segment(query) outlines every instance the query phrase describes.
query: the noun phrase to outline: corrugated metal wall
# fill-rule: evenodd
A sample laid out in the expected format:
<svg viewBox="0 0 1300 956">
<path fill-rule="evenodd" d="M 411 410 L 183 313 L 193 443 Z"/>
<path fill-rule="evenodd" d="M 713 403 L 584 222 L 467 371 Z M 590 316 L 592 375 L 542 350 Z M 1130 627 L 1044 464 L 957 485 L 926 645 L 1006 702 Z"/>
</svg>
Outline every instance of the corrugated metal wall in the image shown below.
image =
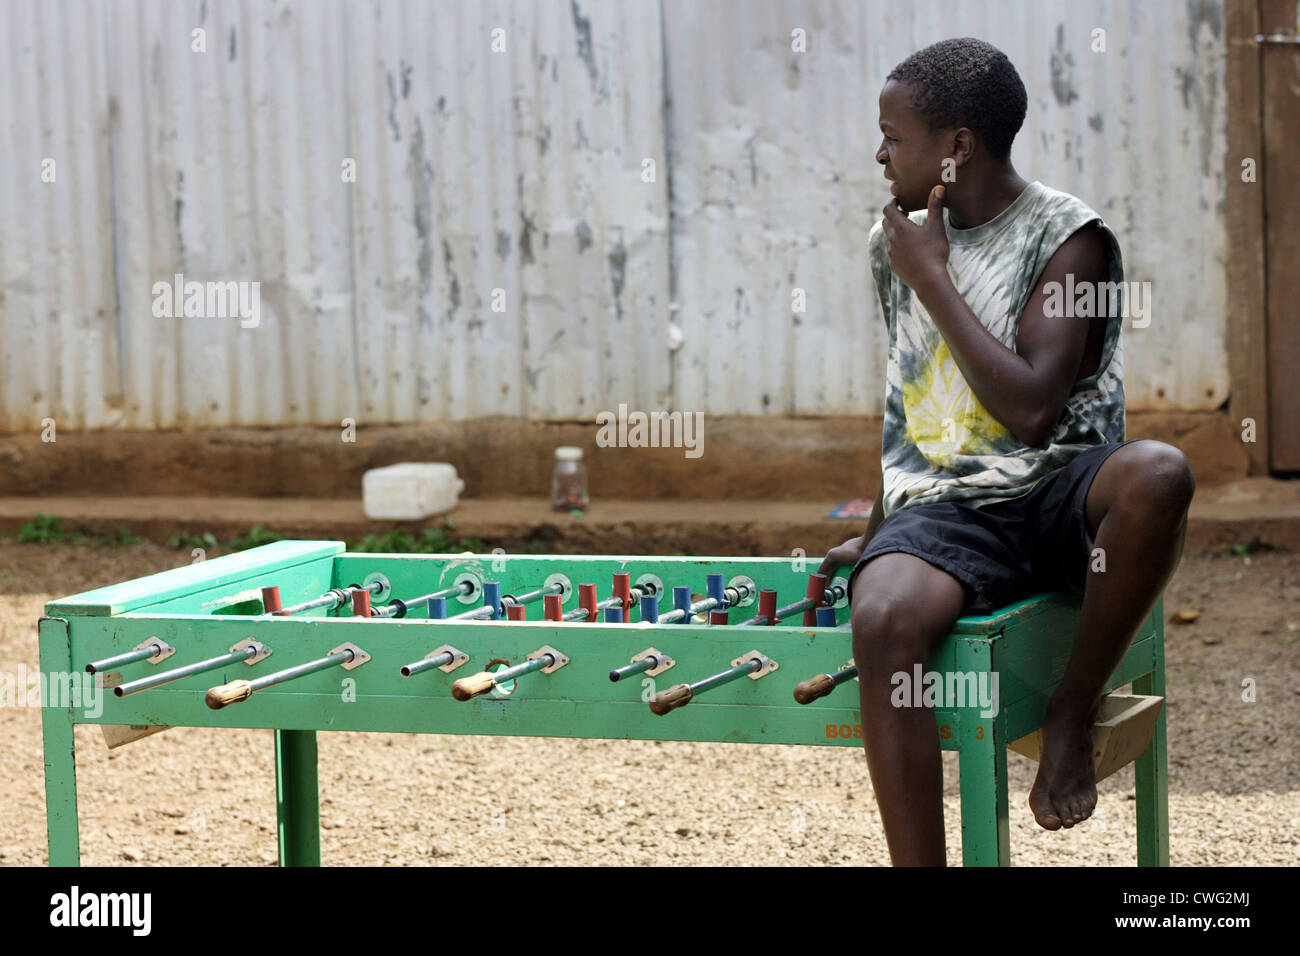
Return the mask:
<svg viewBox="0 0 1300 956">
<path fill-rule="evenodd" d="M 1150 328 L 1126 330 L 1129 408 L 1214 408 L 1226 397 L 1223 192 L 1226 110 L 1221 5 L 1051 2 L 931 3 L 644 0 L 490 0 L 486 2 L 30 2 L 0 6 L 0 82 L 10 114 L 0 141 L 0 321 L 5 337 L 0 427 L 150 427 L 464 419 L 487 415 L 583 419 L 618 404 L 727 414 L 855 414 L 881 411 L 884 338 L 864 242 L 889 195 L 876 163 L 876 97 L 889 69 L 911 51 L 944 36 L 979 35 L 1007 51 L 1030 89 L 1030 115 L 1012 156 L 1023 175 L 1078 194 L 1120 233 L 1129 278 L 1151 281 L 1156 303 Z M 261 325 L 243 329 L 236 318 L 155 318 L 152 287 L 179 272 L 191 281 L 260 281 Z M 57 182 L 40 181 L 44 158 L 57 162 Z M 1106 30 L 1106 53 L 1090 51 L 1095 28 Z M 806 32 L 807 53 L 790 50 L 795 29 Z M 806 294 L 807 312 L 792 311 L 793 289 Z M 206 52 L 193 52 L 194 29 L 205 30 Z"/>
</svg>

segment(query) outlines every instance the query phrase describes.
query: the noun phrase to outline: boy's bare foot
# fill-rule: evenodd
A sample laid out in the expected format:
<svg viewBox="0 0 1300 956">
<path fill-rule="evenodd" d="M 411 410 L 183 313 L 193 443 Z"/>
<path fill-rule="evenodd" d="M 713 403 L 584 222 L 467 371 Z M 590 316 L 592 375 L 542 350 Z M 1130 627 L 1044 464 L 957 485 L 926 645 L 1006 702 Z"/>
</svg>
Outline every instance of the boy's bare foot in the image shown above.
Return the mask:
<svg viewBox="0 0 1300 956">
<path fill-rule="evenodd" d="M 1095 764 L 1092 730 L 1096 715 L 1096 707 L 1082 717 L 1054 713 L 1050 705 L 1043 726 L 1043 746 L 1039 769 L 1028 799 L 1029 806 L 1039 824 L 1050 831 L 1070 827 L 1090 817 L 1096 805 Z"/>
</svg>

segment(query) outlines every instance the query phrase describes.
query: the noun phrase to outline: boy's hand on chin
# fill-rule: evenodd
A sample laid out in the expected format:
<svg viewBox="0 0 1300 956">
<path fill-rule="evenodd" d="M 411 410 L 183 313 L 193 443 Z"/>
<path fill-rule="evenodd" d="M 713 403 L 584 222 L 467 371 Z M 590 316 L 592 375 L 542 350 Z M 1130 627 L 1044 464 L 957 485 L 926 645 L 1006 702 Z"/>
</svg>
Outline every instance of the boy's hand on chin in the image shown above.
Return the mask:
<svg viewBox="0 0 1300 956">
<path fill-rule="evenodd" d="M 944 227 L 942 214 L 944 187 L 938 184 L 931 190 L 927 210 L 927 221 L 924 227 L 912 222 L 893 199 L 884 209 L 883 230 L 891 269 L 906 285 L 916 291 L 925 284 L 947 276 L 949 245 Z"/>
</svg>

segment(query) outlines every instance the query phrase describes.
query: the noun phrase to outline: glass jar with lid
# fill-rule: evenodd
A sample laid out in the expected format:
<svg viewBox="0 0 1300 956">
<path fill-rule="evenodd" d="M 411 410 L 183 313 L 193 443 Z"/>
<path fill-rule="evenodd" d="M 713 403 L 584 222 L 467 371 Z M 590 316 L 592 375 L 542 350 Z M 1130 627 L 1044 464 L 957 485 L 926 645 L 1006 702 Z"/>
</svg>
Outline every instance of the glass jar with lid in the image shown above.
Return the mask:
<svg viewBox="0 0 1300 956">
<path fill-rule="evenodd" d="M 557 510 L 583 510 L 588 507 L 589 501 L 586 468 L 583 459 L 583 449 L 576 446 L 560 446 L 555 449 L 555 460 L 552 478 L 551 495 L 553 508 Z"/>
</svg>

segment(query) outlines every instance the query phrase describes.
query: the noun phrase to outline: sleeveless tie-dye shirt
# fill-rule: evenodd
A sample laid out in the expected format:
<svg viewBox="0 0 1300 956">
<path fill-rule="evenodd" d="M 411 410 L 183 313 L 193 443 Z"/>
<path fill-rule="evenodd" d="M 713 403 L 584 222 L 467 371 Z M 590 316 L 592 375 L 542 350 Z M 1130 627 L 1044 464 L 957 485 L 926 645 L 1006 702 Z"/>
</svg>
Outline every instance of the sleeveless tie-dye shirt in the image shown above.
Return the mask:
<svg viewBox="0 0 1300 956">
<path fill-rule="evenodd" d="M 870 262 L 886 320 L 889 346 L 882 451 L 884 517 L 905 506 L 950 500 L 975 507 L 1028 494 L 1039 481 L 1090 446 L 1125 440 L 1125 417 L 1120 314 L 1112 307 L 1097 373 L 1076 382 L 1055 426 L 1041 446 L 1027 447 L 985 409 L 967 384 L 937 327 L 913 292 L 891 272 L 881 223 L 875 224 L 869 238 Z M 1109 282 L 1123 283 L 1122 261 L 1116 237 L 1095 212 L 1077 198 L 1034 182 L 1005 210 L 989 222 L 961 231 L 944 222 L 950 245 L 948 269 L 957 290 L 990 334 L 1013 350 L 1021 315 L 1050 258 L 1071 234 L 1091 222 L 1098 222 L 1109 243 Z M 913 222 L 924 225 L 928 214 L 923 209 L 909 214 Z M 1087 321 L 1082 318 L 1063 317 L 1059 321 Z"/>
</svg>

